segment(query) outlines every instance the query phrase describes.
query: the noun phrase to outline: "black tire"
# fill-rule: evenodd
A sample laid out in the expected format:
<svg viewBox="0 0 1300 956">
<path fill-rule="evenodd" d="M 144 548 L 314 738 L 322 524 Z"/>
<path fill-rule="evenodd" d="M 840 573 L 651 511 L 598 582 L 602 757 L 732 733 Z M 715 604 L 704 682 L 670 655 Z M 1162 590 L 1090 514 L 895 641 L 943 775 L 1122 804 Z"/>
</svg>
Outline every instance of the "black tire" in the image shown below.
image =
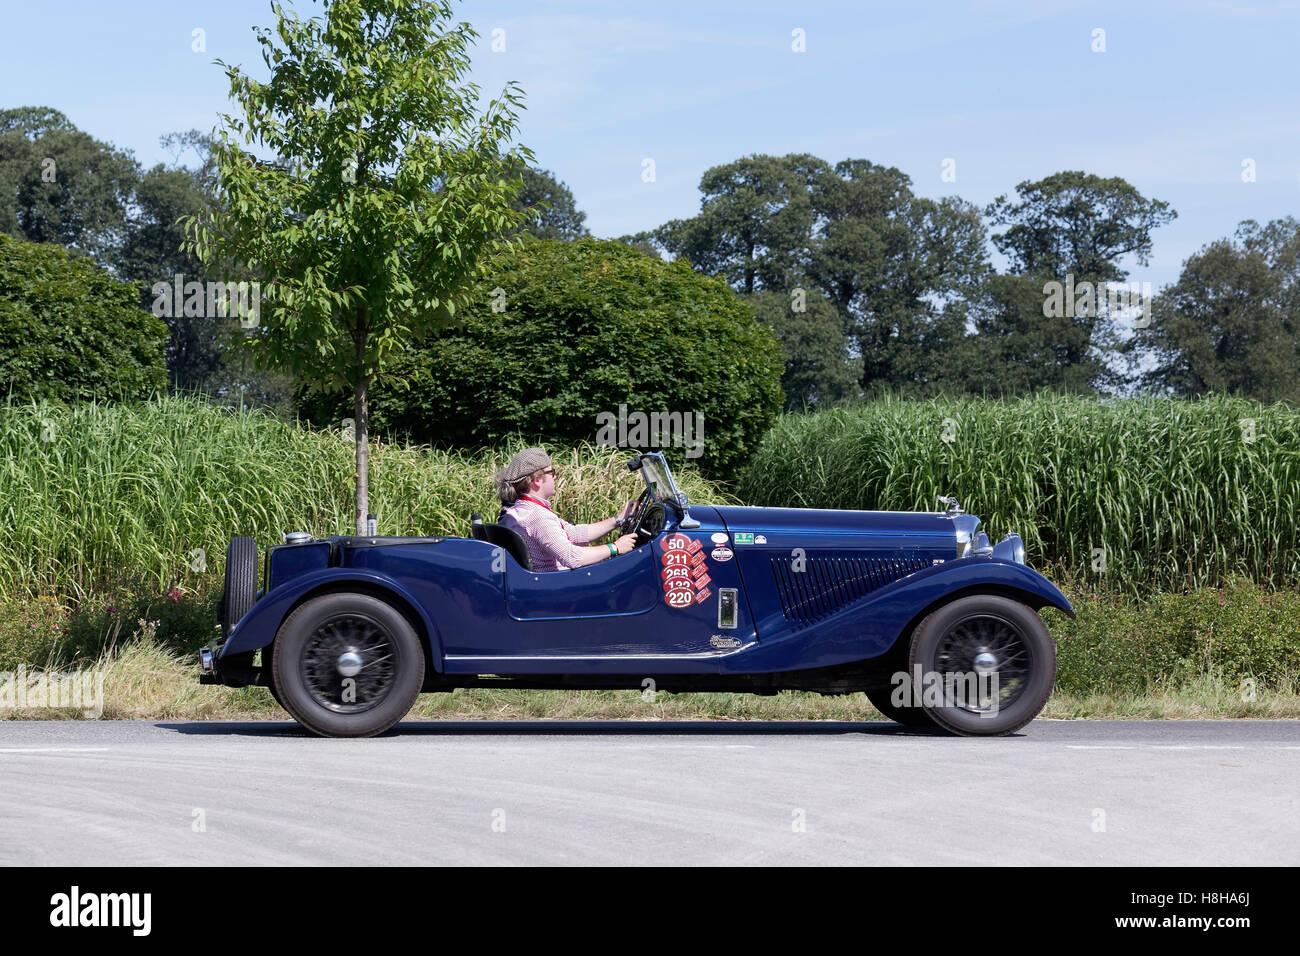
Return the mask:
<svg viewBox="0 0 1300 956">
<path fill-rule="evenodd" d="M 252 607 L 257 599 L 257 582 L 258 552 L 255 540 L 251 537 L 233 537 L 227 547 L 223 594 L 218 606 L 219 620 L 224 636 L 228 637 L 234 627 Z"/>
<path fill-rule="evenodd" d="M 1023 603 L 1000 596 L 974 595 L 951 602 L 928 615 L 915 629 L 908 656 L 909 675 L 919 667 L 922 675 L 973 675 L 983 668 L 996 677 L 997 696 L 980 699 L 977 694 L 994 686 L 992 680 L 982 688 L 976 687 L 978 679 L 955 682 L 953 699 L 936 701 L 923 696 L 923 709 L 939 728 L 963 736 L 1007 735 L 1021 729 L 1038 715 L 1052 691 L 1056 674 L 1056 646 L 1037 612 Z M 976 701 L 970 701 L 967 691 L 975 691 Z M 979 654 L 992 655 L 978 662 Z"/>
<path fill-rule="evenodd" d="M 935 723 L 921 706 L 897 706 L 892 701 L 894 686 L 868 689 L 866 694 L 872 705 L 886 717 L 906 727 L 921 728 L 935 728 Z"/>
<path fill-rule="evenodd" d="M 279 694 L 274 682 L 273 678 L 268 675 L 268 681 L 266 686 L 276 703 L 283 709 L 285 709 L 284 703 Z"/>
<path fill-rule="evenodd" d="M 368 594 L 334 593 L 311 599 L 294 610 L 282 624 L 275 639 L 271 675 L 281 704 L 305 729 L 324 737 L 366 737 L 386 732 L 408 713 L 423 685 L 425 660 L 418 636 L 406 618 L 392 606 Z M 355 653 L 359 659 L 347 665 L 359 668 L 348 675 L 339 661 L 344 653 Z"/>
</svg>

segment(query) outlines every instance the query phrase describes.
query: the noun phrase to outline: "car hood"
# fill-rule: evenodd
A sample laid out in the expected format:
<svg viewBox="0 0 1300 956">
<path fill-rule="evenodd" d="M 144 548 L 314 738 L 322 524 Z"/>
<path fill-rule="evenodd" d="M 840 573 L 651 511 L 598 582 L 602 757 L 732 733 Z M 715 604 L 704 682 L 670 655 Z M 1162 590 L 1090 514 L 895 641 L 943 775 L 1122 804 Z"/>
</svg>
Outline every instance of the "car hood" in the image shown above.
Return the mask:
<svg viewBox="0 0 1300 956">
<path fill-rule="evenodd" d="M 952 517 L 945 513 L 873 511 L 729 506 L 712 507 L 731 533 L 752 533 L 765 535 L 770 538 L 774 535 L 819 534 L 881 535 L 893 538 L 898 536 L 955 540 L 957 531 Z"/>
</svg>

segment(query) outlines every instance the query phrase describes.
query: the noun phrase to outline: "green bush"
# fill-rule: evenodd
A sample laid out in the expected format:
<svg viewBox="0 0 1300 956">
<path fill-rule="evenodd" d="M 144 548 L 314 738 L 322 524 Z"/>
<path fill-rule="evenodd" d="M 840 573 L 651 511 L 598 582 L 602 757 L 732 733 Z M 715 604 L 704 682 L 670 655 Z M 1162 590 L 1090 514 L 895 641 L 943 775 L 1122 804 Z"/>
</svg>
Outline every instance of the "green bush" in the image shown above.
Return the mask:
<svg viewBox="0 0 1300 956">
<path fill-rule="evenodd" d="M 1276 589 L 1300 586 L 1300 414 L 1292 406 L 1226 398 L 1119 400 L 1042 396 L 1008 401 L 937 399 L 923 402 L 884 400 L 849 408 L 781 417 L 765 438 L 737 491 L 742 499 L 756 505 L 895 510 L 938 510 L 937 495 L 956 495 L 968 511 L 981 517 L 993 540 L 1012 530 L 1023 536 L 1032 562 L 1055 578 L 1135 594 L 1223 585 L 1236 575 Z"/>
<path fill-rule="evenodd" d="M 24 664 L 30 667 L 60 668 L 97 659 L 109 647 L 121 647 L 140 633 L 152 633 L 160 645 L 170 651 L 193 656 L 199 647 L 219 641 L 215 610 L 220 594 L 213 587 L 203 594 L 186 593 L 176 589 L 158 594 L 148 582 L 132 581 L 75 606 L 63 604 L 52 594 L 35 597 L 9 596 L 0 598 L 0 670 L 11 671 Z"/>
<path fill-rule="evenodd" d="M 1222 589 L 1199 589 L 1185 594 L 1162 593 L 1140 602 L 1114 595 L 1071 596 L 1079 617 L 1072 622 L 1057 612 L 1049 612 L 1048 623 L 1058 643 L 1058 689 L 1067 693 L 1139 693 L 1162 687 L 1179 687 L 1198 675 L 1212 673 L 1234 684 L 1252 677 L 1260 687 L 1276 687 L 1300 675 L 1300 593 L 1266 591 L 1242 580 Z"/>
<path fill-rule="evenodd" d="M 167 386 L 164 350 L 169 333 L 163 322 L 139 307 L 139 291 L 134 285 L 115 280 L 87 258 L 71 258 L 63 247 L 22 241 L 0 234 L 0 391 L 19 399 L 50 399 L 68 402 L 93 399 L 137 399 Z"/>
<path fill-rule="evenodd" d="M 693 460 L 708 474 L 731 477 L 754 450 L 781 407 L 782 357 L 774 336 L 721 280 L 697 275 L 685 262 L 668 263 L 615 242 L 586 239 L 574 243 L 536 239 L 503 255 L 477 292 L 462 326 L 396 357 L 391 382 L 372 389 L 371 427 L 379 434 L 406 434 L 414 441 L 444 448 L 496 446 L 510 436 L 527 442 L 548 441 L 567 446 L 598 440 L 600 414 L 672 412 L 703 416 L 703 454 Z M 336 423 L 353 415 L 350 395 L 312 397 L 299 393 L 301 411 L 316 423 Z M 663 435 L 664 450 L 680 463 L 685 449 L 671 449 Z"/>
</svg>

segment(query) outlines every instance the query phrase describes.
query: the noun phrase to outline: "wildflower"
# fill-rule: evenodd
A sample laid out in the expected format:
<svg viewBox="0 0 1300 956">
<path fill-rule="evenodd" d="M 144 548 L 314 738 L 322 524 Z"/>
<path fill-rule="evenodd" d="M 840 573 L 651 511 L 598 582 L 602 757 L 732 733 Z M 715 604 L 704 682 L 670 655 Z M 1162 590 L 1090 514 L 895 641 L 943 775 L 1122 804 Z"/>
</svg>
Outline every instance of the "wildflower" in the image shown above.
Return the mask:
<svg viewBox="0 0 1300 956">
<path fill-rule="evenodd" d="M 116 610 L 115 606 L 111 606 L 107 609 L 109 614 L 114 614 Z"/>
</svg>

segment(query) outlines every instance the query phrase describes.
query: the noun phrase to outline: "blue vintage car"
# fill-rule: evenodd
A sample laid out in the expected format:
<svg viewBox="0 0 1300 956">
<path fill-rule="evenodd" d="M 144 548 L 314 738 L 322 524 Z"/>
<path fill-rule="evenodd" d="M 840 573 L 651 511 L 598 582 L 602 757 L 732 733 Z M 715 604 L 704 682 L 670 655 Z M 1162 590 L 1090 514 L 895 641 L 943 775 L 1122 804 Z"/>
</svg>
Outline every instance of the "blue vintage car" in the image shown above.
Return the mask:
<svg viewBox="0 0 1300 956">
<path fill-rule="evenodd" d="M 1012 533 L 995 546 L 952 498 L 945 512 L 919 513 L 692 505 L 680 490 L 662 453 L 647 453 L 628 462 L 644 478 L 644 490 L 621 533 L 636 532 L 637 547 L 628 554 L 572 571 L 532 572 L 525 543 L 512 530 L 471 516 L 470 537 L 390 537 L 285 535 L 285 544 L 268 548 L 258 591 L 258 552 L 252 537 L 233 538 L 227 551 L 225 591 L 217 612 L 225 641 L 199 653 L 202 683 L 267 686 L 290 715 L 311 731 L 325 736 L 368 736 L 387 731 L 407 714 L 418 694 L 471 686 L 773 693 L 786 689 L 838 694 L 863 691 L 878 709 L 901 724 L 967 735 L 1008 734 L 1037 716 L 1054 686 L 1056 646 L 1037 612 L 1047 605 L 1075 615 L 1063 593 L 1026 565 L 1023 543 Z"/>
</svg>

